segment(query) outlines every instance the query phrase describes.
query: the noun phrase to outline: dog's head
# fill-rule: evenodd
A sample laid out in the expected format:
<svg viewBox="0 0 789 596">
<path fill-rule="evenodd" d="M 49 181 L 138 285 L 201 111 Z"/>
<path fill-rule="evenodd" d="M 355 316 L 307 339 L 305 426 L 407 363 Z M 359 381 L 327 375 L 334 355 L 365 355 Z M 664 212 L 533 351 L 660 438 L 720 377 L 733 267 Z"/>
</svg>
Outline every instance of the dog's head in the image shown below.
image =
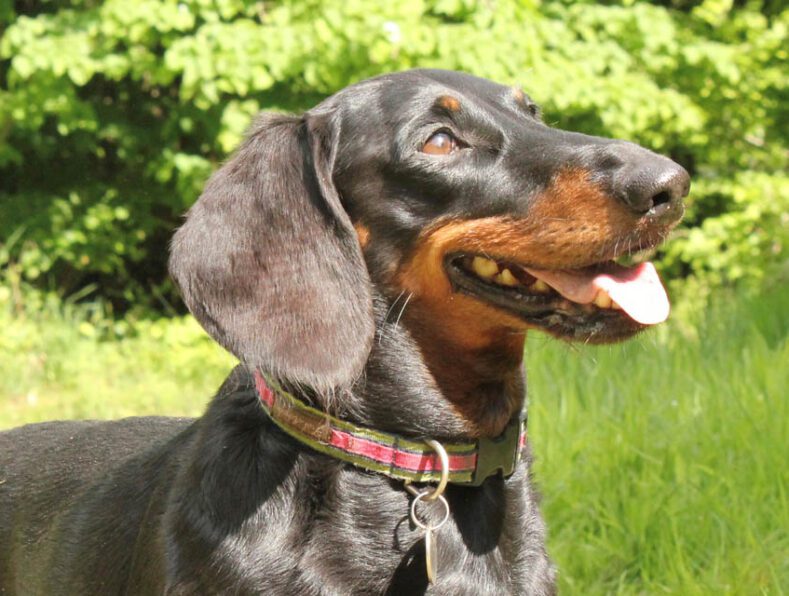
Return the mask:
<svg viewBox="0 0 789 596">
<path fill-rule="evenodd" d="M 521 91 L 460 73 L 419 70 L 383 76 L 344 89 L 301 117 L 263 115 L 233 158 L 213 176 L 172 243 L 171 271 L 189 308 L 212 336 L 246 363 L 322 391 L 352 382 L 364 368 L 374 333 L 370 284 L 392 299 L 406 295 L 417 338 L 430 334 L 473 349 L 483 347 L 494 335 L 521 336 L 527 328 L 541 328 L 561 337 L 595 341 L 618 340 L 666 317 L 668 304 L 651 264 L 625 269 L 613 259 L 657 245 L 681 217 L 690 179 L 678 164 L 630 143 L 556 130 L 542 123 L 536 105 Z"/>
</svg>

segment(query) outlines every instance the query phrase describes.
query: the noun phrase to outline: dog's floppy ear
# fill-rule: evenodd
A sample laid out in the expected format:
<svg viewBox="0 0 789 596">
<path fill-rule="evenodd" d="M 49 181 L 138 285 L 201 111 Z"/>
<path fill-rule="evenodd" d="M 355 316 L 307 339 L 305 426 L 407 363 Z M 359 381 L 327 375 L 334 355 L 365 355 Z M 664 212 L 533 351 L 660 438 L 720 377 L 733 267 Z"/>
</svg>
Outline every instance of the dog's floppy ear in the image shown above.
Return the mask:
<svg viewBox="0 0 789 596">
<path fill-rule="evenodd" d="M 248 365 L 323 392 L 352 383 L 362 371 L 370 349 L 374 331 L 370 282 L 353 225 L 343 208 L 331 177 L 339 133 L 336 115 L 329 111 L 322 113 L 308 113 L 302 118 L 277 115 L 262 115 L 237 153 L 209 180 L 201 197 L 190 210 L 185 223 L 176 233 L 171 247 L 170 272 L 181 290 L 186 305 L 206 330 L 223 346 Z"/>
</svg>

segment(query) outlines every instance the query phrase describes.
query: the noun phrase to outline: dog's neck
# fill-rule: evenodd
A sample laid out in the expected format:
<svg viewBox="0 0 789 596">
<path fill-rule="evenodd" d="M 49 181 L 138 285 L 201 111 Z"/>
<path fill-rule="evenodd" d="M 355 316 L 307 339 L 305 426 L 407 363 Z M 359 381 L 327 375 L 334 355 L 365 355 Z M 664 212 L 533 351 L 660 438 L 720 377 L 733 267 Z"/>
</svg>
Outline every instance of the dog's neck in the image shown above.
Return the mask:
<svg viewBox="0 0 789 596">
<path fill-rule="evenodd" d="M 426 364 L 444 396 L 466 422 L 472 436 L 496 437 L 501 433 L 509 421 L 522 407 L 525 391 L 522 364 L 525 335 L 514 334 L 506 330 L 493 331 L 472 345 L 459 344 L 452 335 L 446 334 L 439 328 L 432 328 L 418 317 L 407 320 L 406 325 L 419 346 Z"/>
<path fill-rule="evenodd" d="M 494 437 L 500 435 L 507 424 L 521 409 L 526 392 L 521 365 L 525 335 L 508 332 L 494 333 L 472 346 L 459 344 L 436 325 L 421 319 L 419 309 L 408 307 L 402 316 L 390 314 L 395 310 L 390 301 L 379 295 L 374 300 L 377 331 L 364 375 L 354 387 L 354 404 L 348 413 L 356 421 L 387 431 L 413 435 L 454 438 Z M 382 392 L 392 397 L 380 399 Z"/>
</svg>

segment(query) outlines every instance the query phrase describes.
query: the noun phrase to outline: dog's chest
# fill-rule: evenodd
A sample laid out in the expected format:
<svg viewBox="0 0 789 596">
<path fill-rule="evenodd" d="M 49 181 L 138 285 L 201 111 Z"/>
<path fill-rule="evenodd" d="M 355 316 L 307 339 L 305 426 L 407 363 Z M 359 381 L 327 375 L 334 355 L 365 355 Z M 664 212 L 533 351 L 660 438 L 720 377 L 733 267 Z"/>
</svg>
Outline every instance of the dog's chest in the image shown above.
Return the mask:
<svg viewBox="0 0 789 596">
<path fill-rule="evenodd" d="M 534 592 L 524 586 L 548 584 L 553 578 L 543 548 L 543 526 L 533 512 L 528 492 L 453 488 L 447 496 L 452 510 L 449 521 L 437 532 L 437 579 L 433 585 L 428 584 L 425 569 L 424 532 L 409 521 L 410 494 L 379 476 L 349 470 L 340 472 L 330 484 L 318 486 L 318 494 L 307 495 L 298 489 L 288 495 L 276 494 L 233 534 L 229 534 L 209 551 L 210 557 L 180 577 L 203 577 L 202 587 L 221 586 L 236 593 L 295 594 L 498 594 L 548 593 L 544 588 Z M 193 594 L 201 590 L 195 584 Z"/>
</svg>

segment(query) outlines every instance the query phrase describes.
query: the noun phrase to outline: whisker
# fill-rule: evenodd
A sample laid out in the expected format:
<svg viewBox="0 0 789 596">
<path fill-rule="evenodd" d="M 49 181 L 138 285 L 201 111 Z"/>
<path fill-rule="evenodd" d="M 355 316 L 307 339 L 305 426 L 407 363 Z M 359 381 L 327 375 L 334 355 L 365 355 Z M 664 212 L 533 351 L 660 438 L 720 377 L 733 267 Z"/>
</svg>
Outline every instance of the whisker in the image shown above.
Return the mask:
<svg viewBox="0 0 789 596">
<path fill-rule="evenodd" d="M 404 289 L 392 302 L 389 307 L 384 317 L 381 327 L 377 330 L 378 340 L 378 345 L 380 346 L 384 336 L 386 324 L 389 322 L 389 317 L 393 311 L 399 300 L 402 298 L 406 291 Z"/>
<path fill-rule="evenodd" d="M 408 304 L 413 296 L 413 293 L 409 293 L 409 295 L 405 301 L 396 321 L 395 322 L 393 326 L 393 327 L 397 327 L 403 315 Z"/>
</svg>

